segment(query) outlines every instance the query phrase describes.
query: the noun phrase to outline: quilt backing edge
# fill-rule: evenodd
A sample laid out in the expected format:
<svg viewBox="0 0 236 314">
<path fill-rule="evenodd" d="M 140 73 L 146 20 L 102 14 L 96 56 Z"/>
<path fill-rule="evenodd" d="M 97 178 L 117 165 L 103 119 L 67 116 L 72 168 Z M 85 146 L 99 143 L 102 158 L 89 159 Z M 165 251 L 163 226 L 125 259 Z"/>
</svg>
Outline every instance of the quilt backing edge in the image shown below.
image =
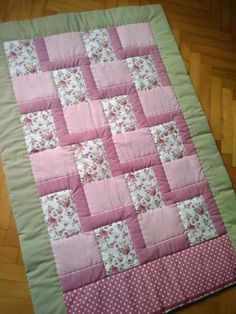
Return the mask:
<svg viewBox="0 0 236 314">
<path fill-rule="evenodd" d="M 184 65 L 162 9 L 158 4 L 153 6 L 120 8 L 101 11 L 67 14 L 19 22 L 11 22 L 0 25 L 0 69 L 1 73 L 0 82 L 0 114 L 2 121 L 0 132 L 0 149 L 6 175 L 11 202 L 16 220 L 22 250 L 34 306 L 35 313 L 65 313 L 63 295 L 59 283 L 45 223 L 35 187 L 31 168 L 26 151 L 24 139 L 20 123 L 19 114 L 16 104 L 2 43 L 5 41 L 51 35 L 63 32 L 67 32 L 142 22 L 150 22 L 156 40 L 164 63 L 167 69 L 171 82 L 183 111 L 201 162 L 206 176 L 210 184 L 214 196 L 233 244 L 236 246 L 236 217 L 234 210 L 235 195 L 219 154 L 216 147 L 207 122 L 188 76 Z M 202 123 L 202 129 L 199 130 L 199 118 Z M 4 93 L 6 89 L 9 93 Z M 11 121 L 15 121 L 14 126 Z"/>
</svg>

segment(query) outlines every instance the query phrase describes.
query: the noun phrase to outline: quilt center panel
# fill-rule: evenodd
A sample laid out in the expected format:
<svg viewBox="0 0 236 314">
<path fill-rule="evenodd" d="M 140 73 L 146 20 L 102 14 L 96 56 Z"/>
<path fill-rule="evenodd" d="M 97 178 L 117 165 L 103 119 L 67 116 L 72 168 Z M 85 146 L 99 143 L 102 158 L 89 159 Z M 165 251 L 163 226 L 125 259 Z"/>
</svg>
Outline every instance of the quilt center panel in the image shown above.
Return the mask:
<svg viewBox="0 0 236 314">
<path fill-rule="evenodd" d="M 163 257 L 225 234 L 225 229 L 201 166 L 183 115 L 172 88 L 148 23 L 139 23 L 130 25 L 54 35 L 46 37 L 5 42 L 4 46 L 18 106 L 26 145 L 39 195 L 62 287 L 65 292 L 81 287 L 106 277 Z"/>
</svg>

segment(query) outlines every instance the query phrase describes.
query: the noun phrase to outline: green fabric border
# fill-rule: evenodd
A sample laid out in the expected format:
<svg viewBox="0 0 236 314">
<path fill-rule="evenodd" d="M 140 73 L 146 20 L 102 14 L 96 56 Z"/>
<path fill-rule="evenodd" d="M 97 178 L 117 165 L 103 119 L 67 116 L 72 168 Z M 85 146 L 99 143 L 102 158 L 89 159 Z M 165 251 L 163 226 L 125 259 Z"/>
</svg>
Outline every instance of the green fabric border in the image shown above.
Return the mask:
<svg viewBox="0 0 236 314">
<path fill-rule="evenodd" d="M 184 65 L 162 9 L 159 5 L 140 7 L 129 7 L 83 13 L 65 14 L 26 21 L 4 23 L 0 25 L 0 115 L 1 119 L 0 128 L 0 149 L 8 184 L 9 193 L 20 238 L 20 242 L 34 306 L 35 312 L 40 313 L 60 314 L 65 312 L 63 297 L 56 272 L 55 264 L 39 200 L 33 178 L 19 118 L 19 114 L 13 92 L 6 59 L 4 54 L 2 42 L 6 41 L 50 35 L 64 32 L 77 31 L 142 22 L 150 22 L 157 43 L 164 63 L 167 69 L 172 84 L 183 111 L 201 162 L 205 175 L 209 182 L 214 196 L 223 218 L 232 241 L 236 247 L 236 231 L 235 196 L 231 184 L 216 147 L 207 122 L 186 71 Z"/>
</svg>

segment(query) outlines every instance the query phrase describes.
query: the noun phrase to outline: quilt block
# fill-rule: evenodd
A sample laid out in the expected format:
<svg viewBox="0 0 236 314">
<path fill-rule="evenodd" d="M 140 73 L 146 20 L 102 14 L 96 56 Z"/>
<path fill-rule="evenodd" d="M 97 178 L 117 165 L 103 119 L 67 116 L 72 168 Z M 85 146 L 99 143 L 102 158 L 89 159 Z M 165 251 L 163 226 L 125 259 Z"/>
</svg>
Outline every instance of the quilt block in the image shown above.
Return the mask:
<svg viewBox="0 0 236 314">
<path fill-rule="evenodd" d="M 236 255 L 227 234 L 226 229 L 193 140 L 183 111 L 162 59 L 158 41 L 154 35 L 151 24 L 147 22 L 127 23 L 118 26 L 100 27 L 56 34 L 5 41 L 4 48 L 20 115 L 21 126 L 41 206 L 41 210 L 48 233 L 67 313 L 160 313 L 197 298 L 235 281 Z M 222 269 L 214 274 L 207 273 L 210 269 Z M 222 267 L 226 259 L 228 267 Z"/>
</svg>

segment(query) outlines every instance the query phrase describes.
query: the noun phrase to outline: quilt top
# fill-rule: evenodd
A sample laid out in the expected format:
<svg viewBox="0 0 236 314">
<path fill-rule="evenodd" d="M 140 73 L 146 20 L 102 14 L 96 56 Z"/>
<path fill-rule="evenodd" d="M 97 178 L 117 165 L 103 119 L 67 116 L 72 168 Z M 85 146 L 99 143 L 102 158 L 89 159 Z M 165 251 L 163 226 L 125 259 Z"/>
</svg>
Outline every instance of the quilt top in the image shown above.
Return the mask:
<svg viewBox="0 0 236 314">
<path fill-rule="evenodd" d="M 67 313 L 146 313 L 163 312 L 235 282 L 236 256 L 200 160 L 180 104 L 170 80 L 158 46 L 149 23 L 145 21 L 115 26 L 57 33 L 53 35 L 4 41 L 4 49 L 20 116 L 21 126 L 44 219 L 47 229 L 57 273 L 63 293 Z"/>
</svg>

